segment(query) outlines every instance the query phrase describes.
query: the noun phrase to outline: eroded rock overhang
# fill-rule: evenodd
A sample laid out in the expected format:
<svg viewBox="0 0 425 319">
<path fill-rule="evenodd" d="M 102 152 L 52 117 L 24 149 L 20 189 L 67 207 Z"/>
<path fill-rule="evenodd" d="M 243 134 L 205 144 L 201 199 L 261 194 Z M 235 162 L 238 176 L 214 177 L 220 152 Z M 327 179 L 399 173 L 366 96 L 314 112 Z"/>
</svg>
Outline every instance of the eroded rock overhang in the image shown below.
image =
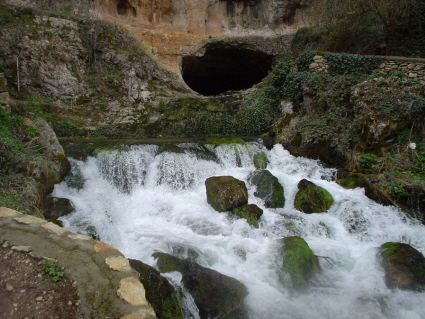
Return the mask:
<svg viewBox="0 0 425 319">
<path fill-rule="evenodd" d="M 229 91 L 237 91 L 247 89 L 262 81 L 267 75 L 271 69 L 273 63 L 274 55 L 258 50 L 219 42 L 207 45 L 203 55 L 187 55 L 182 58 L 181 67 L 181 71 L 182 77 L 187 85 L 193 90 L 205 96 L 217 95 Z"/>
</svg>

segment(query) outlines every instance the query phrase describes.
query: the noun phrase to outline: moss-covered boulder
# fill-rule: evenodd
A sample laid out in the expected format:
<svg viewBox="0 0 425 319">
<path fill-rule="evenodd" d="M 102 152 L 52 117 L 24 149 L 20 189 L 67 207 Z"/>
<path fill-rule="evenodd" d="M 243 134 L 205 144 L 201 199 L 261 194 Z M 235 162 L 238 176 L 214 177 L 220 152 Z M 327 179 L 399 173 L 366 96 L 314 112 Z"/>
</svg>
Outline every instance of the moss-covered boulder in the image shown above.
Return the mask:
<svg viewBox="0 0 425 319">
<path fill-rule="evenodd" d="M 267 154 L 264 152 L 260 152 L 256 154 L 255 154 L 253 158 L 253 162 L 256 169 L 266 169 L 267 165 L 269 162 Z"/>
<path fill-rule="evenodd" d="M 334 201 L 332 195 L 325 189 L 307 180 L 303 179 L 298 184 L 298 191 L 295 197 L 294 206 L 296 209 L 305 213 L 315 213 L 326 212 L 330 208 Z"/>
<path fill-rule="evenodd" d="M 69 199 L 65 198 L 52 197 L 48 196 L 44 201 L 45 209 L 43 213 L 44 217 L 49 220 L 50 219 L 58 219 L 59 217 L 67 215 L 73 212 L 75 209 L 72 203 Z"/>
<path fill-rule="evenodd" d="M 310 248 L 303 238 L 296 236 L 282 238 L 282 245 L 280 249 L 280 253 L 283 259 L 282 268 L 283 273 L 289 275 L 292 288 L 296 290 L 301 290 L 306 288 L 311 277 L 315 274 L 321 271 L 321 268 L 317 257 Z M 284 284 L 288 282 L 283 278 L 281 278 Z"/>
<path fill-rule="evenodd" d="M 145 288 L 146 294 L 146 298 L 150 304 L 154 309 L 157 319 L 183 319 L 184 317 L 182 311 L 179 294 L 169 282 L 167 279 L 160 275 L 160 272 L 148 265 L 138 260 L 130 259 L 129 260 L 131 267 L 139 273 L 139 279 Z"/>
<path fill-rule="evenodd" d="M 425 257 L 419 251 L 407 244 L 394 242 L 387 242 L 381 246 L 380 252 L 381 262 L 383 268 L 385 272 L 385 281 L 388 288 L 397 288 L 405 290 L 414 290 L 423 291 L 425 288 Z"/>
<path fill-rule="evenodd" d="M 236 216 L 244 218 L 247 220 L 248 224 L 258 228 L 258 221 L 262 215 L 263 214 L 263 210 L 256 205 L 254 204 L 248 204 L 250 205 L 246 205 L 239 207 L 233 209 L 233 212 Z"/>
<path fill-rule="evenodd" d="M 230 211 L 234 208 L 249 204 L 248 203 L 248 193 L 247 188 L 244 182 L 237 179 L 231 176 L 215 176 L 209 178 L 205 180 L 207 200 L 210 205 L 216 210 L 220 212 Z"/>
<path fill-rule="evenodd" d="M 199 310 L 200 317 L 203 319 L 210 318 L 225 318 L 227 314 L 241 307 L 242 301 L 248 292 L 245 286 L 235 279 L 224 275 L 211 269 L 203 267 L 190 260 L 183 260 L 165 253 L 156 252 L 152 256 L 158 259 L 157 261 L 158 267 L 161 272 L 168 272 L 177 271 L 182 274 L 182 283 L 192 296 Z"/>
<path fill-rule="evenodd" d="M 264 200 L 265 207 L 270 208 L 275 208 L 284 207 L 285 202 L 283 186 L 279 183 L 278 179 L 267 170 L 256 170 L 248 176 L 248 180 L 251 184 L 256 186 L 257 190 L 254 195 Z"/>
</svg>

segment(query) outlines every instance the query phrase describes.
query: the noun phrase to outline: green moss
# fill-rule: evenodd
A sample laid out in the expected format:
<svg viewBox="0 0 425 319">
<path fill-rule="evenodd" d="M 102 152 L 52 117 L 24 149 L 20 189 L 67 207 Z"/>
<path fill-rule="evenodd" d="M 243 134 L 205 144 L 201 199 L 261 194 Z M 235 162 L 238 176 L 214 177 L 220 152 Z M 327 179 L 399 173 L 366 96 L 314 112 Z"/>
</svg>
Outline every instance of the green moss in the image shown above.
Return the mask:
<svg viewBox="0 0 425 319">
<path fill-rule="evenodd" d="M 157 259 L 157 263 L 159 270 L 163 273 L 169 272 L 176 271 L 182 272 L 182 268 L 184 264 L 184 262 L 180 259 L 171 255 L 164 253 L 160 252 L 156 252 L 152 254 L 152 256 Z"/>
<path fill-rule="evenodd" d="M 245 205 L 241 207 L 238 207 L 233 209 L 233 213 L 238 216 L 246 219 L 249 225 L 253 226 L 258 228 L 258 222 L 259 218 L 263 215 L 263 210 L 256 205 L 252 204 L 248 205 Z"/>
<path fill-rule="evenodd" d="M 253 158 L 254 165 L 256 169 L 264 169 L 268 166 L 267 165 L 269 162 L 267 154 L 265 152 L 261 152 L 256 154 L 255 154 Z"/>
<path fill-rule="evenodd" d="M 303 238 L 296 236 L 292 236 L 283 238 L 283 250 L 282 254 L 283 258 L 283 270 L 289 274 L 291 279 L 292 285 L 295 289 L 305 288 L 310 277 L 315 273 L 321 270 L 318 259 Z"/>
<path fill-rule="evenodd" d="M 299 190 L 295 196 L 294 205 L 296 209 L 305 213 L 314 213 L 325 212 L 330 208 L 333 203 L 333 198 L 331 194 L 325 189 L 310 182 L 306 180 L 302 180 L 298 185 Z"/>
<path fill-rule="evenodd" d="M 239 138 L 216 138 L 212 139 L 213 138 L 205 140 L 207 144 L 210 144 L 216 146 L 222 145 L 237 144 L 245 144 L 245 142 L 243 139 Z"/>
<path fill-rule="evenodd" d="M 391 256 L 395 256 L 397 252 L 401 248 L 403 244 L 396 242 L 388 242 L 380 246 L 385 249 L 383 251 L 382 253 L 383 257 L 387 258 Z"/>
</svg>

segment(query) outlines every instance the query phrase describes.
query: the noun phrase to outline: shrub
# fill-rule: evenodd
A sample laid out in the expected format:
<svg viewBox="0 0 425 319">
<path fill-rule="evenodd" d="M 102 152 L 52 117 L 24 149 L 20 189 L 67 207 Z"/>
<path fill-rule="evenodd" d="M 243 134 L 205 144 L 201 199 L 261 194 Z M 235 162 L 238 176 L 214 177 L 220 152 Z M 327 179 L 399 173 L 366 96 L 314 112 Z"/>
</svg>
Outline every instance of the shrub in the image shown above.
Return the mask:
<svg viewBox="0 0 425 319">
<path fill-rule="evenodd" d="M 324 58 L 327 60 L 331 72 L 339 74 L 351 73 L 370 74 L 375 69 L 382 63 L 382 59 L 376 57 L 346 54 L 331 53 L 329 54 L 324 54 Z"/>
<path fill-rule="evenodd" d="M 301 72 L 305 71 L 309 71 L 309 65 L 314 61 L 313 59 L 315 55 L 315 52 L 310 50 L 307 50 L 299 54 L 297 61 L 298 71 Z"/>
<path fill-rule="evenodd" d="M 370 168 L 374 165 L 378 163 L 378 158 L 376 155 L 369 153 L 365 153 L 367 154 L 361 154 L 359 159 L 359 163 L 361 167 L 366 168 Z"/>
</svg>

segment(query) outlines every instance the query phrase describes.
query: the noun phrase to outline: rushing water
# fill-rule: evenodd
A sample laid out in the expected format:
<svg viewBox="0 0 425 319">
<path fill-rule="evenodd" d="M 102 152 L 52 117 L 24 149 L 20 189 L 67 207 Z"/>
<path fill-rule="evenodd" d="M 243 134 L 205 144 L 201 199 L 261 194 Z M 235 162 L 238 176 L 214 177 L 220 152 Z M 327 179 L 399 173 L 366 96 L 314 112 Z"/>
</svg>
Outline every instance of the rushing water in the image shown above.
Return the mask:
<svg viewBox="0 0 425 319">
<path fill-rule="evenodd" d="M 155 267 L 155 261 L 151 256 L 154 251 L 162 251 L 181 257 L 196 256 L 197 262 L 243 282 L 250 291 L 244 302 L 251 319 L 316 318 L 363 318 L 425 319 L 425 294 L 387 289 L 384 282 L 384 275 L 377 259 L 377 248 L 386 241 L 406 242 L 425 254 L 425 227 L 407 218 L 396 208 L 382 206 L 365 197 L 363 189 L 346 190 L 334 182 L 336 170 L 323 168 L 317 161 L 293 157 L 278 144 L 270 152 L 258 143 L 246 143 L 245 145 L 207 146 L 196 144 L 179 144 L 182 153 L 158 152 L 157 145 L 140 145 L 99 152 L 83 161 L 72 159 L 73 173 L 66 182 L 56 185 L 53 196 L 69 198 L 75 206 L 76 212 L 63 218 L 65 227 L 75 232 L 90 233 L 95 229 L 101 240 L 115 246 L 129 258 L 136 258 Z M 305 239 L 316 255 L 329 257 L 320 259 L 323 272 L 314 279 L 308 292 L 295 294 L 279 284 L 276 270 L 279 259 L 277 254 L 279 237 L 298 235 Z M 230 214 L 217 212 L 207 203 L 204 182 L 206 178 L 219 175 L 230 175 L 247 183 L 250 201 L 264 209 L 259 229 L 250 227 L 243 219 L 236 219 Z M 253 171 L 252 156 L 259 151 L 266 151 L 270 161 L 268 168 L 279 180 L 285 189 L 286 205 L 281 209 L 265 209 L 262 200 L 254 196 L 255 189 L 246 182 L 248 174 Z M 333 195 L 335 202 L 327 213 L 307 215 L 294 209 L 293 203 L 298 183 L 303 177 L 325 188 Z"/>
</svg>

